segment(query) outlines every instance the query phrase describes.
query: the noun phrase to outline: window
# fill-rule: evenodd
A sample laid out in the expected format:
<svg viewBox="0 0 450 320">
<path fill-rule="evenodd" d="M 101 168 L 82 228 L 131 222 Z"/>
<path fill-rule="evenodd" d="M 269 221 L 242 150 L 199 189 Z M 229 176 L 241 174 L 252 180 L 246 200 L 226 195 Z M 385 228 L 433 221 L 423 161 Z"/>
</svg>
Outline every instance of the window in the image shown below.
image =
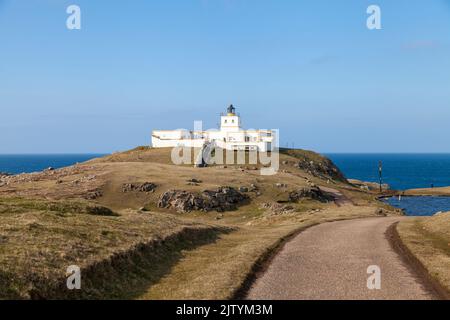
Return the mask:
<svg viewBox="0 0 450 320">
<path fill-rule="evenodd" d="M 232 124 L 233 123 L 236 121 L 232 120 Z"/>
<path fill-rule="evenodd" d="M 224 120 L 224 123 L 227 123 L 227 120 Z"/>
</svg>

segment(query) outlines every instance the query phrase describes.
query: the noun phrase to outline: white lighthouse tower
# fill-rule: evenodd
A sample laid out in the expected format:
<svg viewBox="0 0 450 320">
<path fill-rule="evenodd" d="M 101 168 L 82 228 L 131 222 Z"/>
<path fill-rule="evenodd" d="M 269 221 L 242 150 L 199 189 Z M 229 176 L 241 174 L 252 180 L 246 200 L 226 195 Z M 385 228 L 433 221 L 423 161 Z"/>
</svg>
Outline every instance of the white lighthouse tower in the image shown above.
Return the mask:
<svg viewBox="0 0 450 320">
<path fill-rule="evenodd" d="M 241 128 L 241 125 L 240 116 L 236 114 L 234 105 L 230 105 L 227 109 L 227 114 L 221 116 L 221 131 L 224 132 L 239 132 Z"/>
</svg>

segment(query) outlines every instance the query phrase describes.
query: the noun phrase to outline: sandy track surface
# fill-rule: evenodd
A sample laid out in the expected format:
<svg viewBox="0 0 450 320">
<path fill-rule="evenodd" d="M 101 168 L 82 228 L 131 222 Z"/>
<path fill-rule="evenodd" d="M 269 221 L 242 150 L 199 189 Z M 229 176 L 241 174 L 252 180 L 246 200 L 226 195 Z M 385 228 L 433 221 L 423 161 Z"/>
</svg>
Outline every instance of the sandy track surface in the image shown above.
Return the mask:
<svg viewBox="0 0 450 320">
<path fill-rule="evenodd" d="M 392 249 L 386 234 L 387 229 L 394 223 L 407 218 L 399 217 L 387 217 L 385 218 L 371 218 L 325 223 L 306 230 L 287 243 L 271 262 L 266 271 L 255 281 L 248 294 L 247 299 L 436 299 L 435 294 L 430 290 L 428 285 L 410 266 L 406 265 L 400 256 Z M 381 289 L 368 290 L 367 279 L 371 276 L 367 272 L 367 268 L 372 265 L 380 266 L 381 273 Z"/>
</svg>

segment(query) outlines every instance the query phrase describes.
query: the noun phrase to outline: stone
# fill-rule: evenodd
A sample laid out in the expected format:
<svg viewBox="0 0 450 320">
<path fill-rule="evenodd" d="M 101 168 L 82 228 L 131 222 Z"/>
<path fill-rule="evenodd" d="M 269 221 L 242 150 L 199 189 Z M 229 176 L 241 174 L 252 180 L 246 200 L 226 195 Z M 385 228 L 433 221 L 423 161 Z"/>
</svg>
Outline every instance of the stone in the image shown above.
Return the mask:
<svg viewBox="0 0 450 320">
<path fill-rule="evenodd" d="M 247 187 L 242 187 L 244 186 L 240 187 L 239 186 L 239 191 L 242 192 L 246 193 L 247 192 L 249 191 Z"/>
<path fill-rule="evenodd" d="M 197 184 L 202 183 L 202 181 L 194 178 L 187 180 L 188 183 L 193 183 Z"/>
<path fill-rule="evenodd" d="M 217 190 L 205 190 L 200 193 L 195 193 L 182 190 L 169 190 L 161 195 L 157 205 L 161 208 L 173 208 L 178 212 L 183 213 L 193 211 L 203 211 L 207 212 L 212 211 L 222 212 L 236 209 L 238 205 L 248 200 L 248 196 L 242 194 L 232 187 L 223 186 L 218 188 Z"/>
<path fill-rule="evenodd" d="M 151 192 L 155 192 L 153 191 L 157 188 L 156 184 L 150 182 L 146 182 L 144 183 L 126 183 L 122 185 L 122 192 L 126 193 L 127 192 L 134 192 L 132 191 L 141 192 L 147 192 L 145 193 Z"/>
<path fill-rule="evenodd" d="M 90 190 L 83 196 L 83 197 L 88 200 L 94 200 L 103 196 L 103 192 L 102 190 L 97 188 L 98 189 Z"/>
<path fill-rule="evenodd" d="M 290 205 L 286 205 L 278 203 L 274 202 L 276 203 L 263 203 L 261 207 L 263 209 L 264 209 L 268 210 L 271 215 L 279 215 L 284 214 L 291 213 L 295 211 L 295 209 L 294 207 Z"/>
<path fill-rule="evenodd" d="M 315 186 L 309 186 L 311 187 L 307 187 L 294 191 L 290 192 L 289 195 L 288 201 L 291 202 L 297 202 L 303 199 L 310 199 L 325 203 L 332 201 L 334 201 L 334 197 L 333 196 L 323 192 L 319 187 Z"/>
</svg>

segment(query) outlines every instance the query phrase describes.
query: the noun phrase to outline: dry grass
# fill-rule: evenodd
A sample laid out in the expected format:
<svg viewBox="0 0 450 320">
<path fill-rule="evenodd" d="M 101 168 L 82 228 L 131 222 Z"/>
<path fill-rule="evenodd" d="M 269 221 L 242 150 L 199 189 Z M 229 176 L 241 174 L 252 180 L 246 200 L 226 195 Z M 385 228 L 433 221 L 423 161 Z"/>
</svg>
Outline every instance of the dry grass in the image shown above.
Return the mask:
<svg viewBox="0 0 450 320">
<path fill-rule="evenodd" d="M 430 188 L 414 189 L 406 190 L 404 194 L 407 195 L 431 196 L 450 196 L 450 187 L 440 187 L 438 188 Z"/>
<path fill-rule="evenodd" d="M 186 249 L 214 240 L 218 233 L 226 230 L 182 220 L 173 216 L 154 213 L 121 212 L 120 216 L 97 215 L 87 212 L 81 204 L 27 200 L 15 199 L 0 199 L 0 288 L 0 298 L 63 298 L 67 297 L 100 298 L 112 298 L 130 296 L 143 285 L 155 280 L 166 272 L 178 257 L 181 247 Z M 81 292 L 71 293 L 65 287 L 65 271 L 69 265 L 77 265 L 82 269 L 83 285 Z M 164 259 L 158 258 L 158 244 L 163 239 L 172 239 L 172 248 L 161 249 Z M 153 256 L 145 255 L 139 251 L 146 248 L 152 250 Z M 184 241 L 177 241 L 176 236 L 184 237 Z M 143 266 L 147 266 L 147 272 L 142 271 Z M 157 262 L 158 268 L 150 263 Z M 118 272 L 121 268 L 126 272 Z"/>
<path fill-rule="evenodd" d="M 372 195 L 362 192 L 343 181 L 321 174 L 317 175 L 296 166 L 300 160 L 325 169 L 330 164 L 328 160 L 311 152 L 284 150 L 280 157 L 281 169 L 275 176 L 263 176 L 252 166 L 239 166 L 196 168 L 189 166 L 176 166 L 170 163 L 170 149 L 138 148 L 67 168 L 30 175 L 19 175 L 0 182 L 0 298 L 145 298 L 228 298 L 240 287 L 256 261 L 284 237 L 300 228 L 323 221 L 375 215 L 375 207 L 381 206 Z M 257 186 L 258 192 L 249 192 L 250 202 L 237 210 L 222 214 L 197 212 L 181 215 L 169 210 L 158 209 L 156 204 L 160 195 L 169 189 L 200 191 L 221 186 L 248 187 L 253 184 Z M 339 207 L 332 203 L 327 204 L 307 200 L 292 204 L 290 212 L 276 213 L 264 208 L 263 204 L 286 200 L 289 192 L 307 186 L 312 183 L 334 189 L 355 204 Z M 65 269 L 72 264 L 82 267 L 83 290 L 76 293 L 65 290 Z M 124 183 L 139 183 L 150 182 L 157 184 L 155 192 L 122 192 Z M 84 198 L 94 191 L 101 191 L 100 196 L 93 201 Z M 193 178 L 203 181 L 198 185 L 189 185 L 186 181 Z M 142 207 L 148 208 L 149 212 L 138 211 Z"/>
<path fill-rule="evenodd" d="M 375 216 L 374 207 L 361 207 L 347 206 L 338 208 L 330 208 L 317 212 L 299 213 L 288 216 L 271 216 L 264 219 L 255 219 L 243 226 L 237 231 L 221 236 L 219 240 L 213 243 L 199 247 L 195 250 L 184 253 L 183 258 L 174 267 L 170 273 L 163 277 L 143 294 L 140 299 L 231 299 L 245 282 L 248 276 L 260 261 L 261 257 L 267 256 L 271 251 L 279 245 L 281 240 L 301 229 L 323 222 L 354 218 Z"/>
<path fill-rule="evenodd" d="M 450 293 L 450 213 L 444 213 L 429 217 L 424 217 L 407 219 L 399 223 L 397 229 L 402 241 L 427 270 L 430 275 Z"/>
</svg>

